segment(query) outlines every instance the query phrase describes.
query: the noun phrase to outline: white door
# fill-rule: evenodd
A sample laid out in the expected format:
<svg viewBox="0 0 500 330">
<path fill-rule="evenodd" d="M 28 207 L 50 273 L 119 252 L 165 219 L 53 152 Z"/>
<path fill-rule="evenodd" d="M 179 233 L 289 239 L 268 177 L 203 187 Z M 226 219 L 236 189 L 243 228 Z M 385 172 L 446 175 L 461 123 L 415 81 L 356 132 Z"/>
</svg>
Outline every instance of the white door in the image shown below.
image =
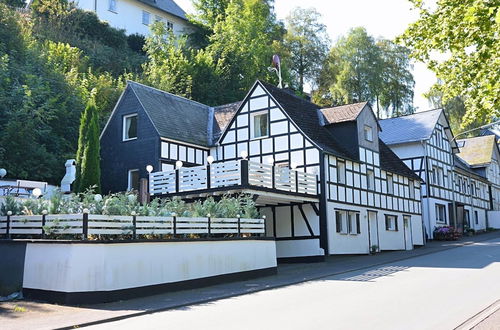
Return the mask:
<svg viewBox="0 0 500 330">
<path fill-rule="evenodd" d="M 378 228 L 377 213 L 372 211 L 368 211 L 369 236 L 370 244 L 369 249 L 372 253 L 380 251 L 378 232 Z"/>
<path fill-rule="evenodd" d="M 409 216 L 403 216 L 404 233 L 405 241 L 405 249 L 408 250 L 412 250 L 413 248 L 412 232 L 411 225 L 411 217 Z"/>
</svg>

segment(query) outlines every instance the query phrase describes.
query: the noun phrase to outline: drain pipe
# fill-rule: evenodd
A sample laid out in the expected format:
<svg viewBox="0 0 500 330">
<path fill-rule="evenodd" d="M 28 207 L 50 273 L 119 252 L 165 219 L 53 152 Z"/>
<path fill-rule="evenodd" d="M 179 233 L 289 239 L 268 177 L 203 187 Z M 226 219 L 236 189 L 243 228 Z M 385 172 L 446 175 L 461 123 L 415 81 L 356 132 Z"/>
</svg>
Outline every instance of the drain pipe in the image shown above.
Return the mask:
<svg viewBox="0 0 500 330">
<path fill-rule="evenodd" d="M 431 222 L 430 220 L 431 216 L 430 209 L 430 187 L 428 168 L 428 157 L 427 153 L 426 144 L 427 144 L 425 140 L 422 140 L 421 142 L 424 150 L 425 174 L 426 190 L 427 218 L 427 227 L 429 231 L 428 235 L 428 239 L 433 239 L 433 236 L 431 228 Z"/>
</svg>

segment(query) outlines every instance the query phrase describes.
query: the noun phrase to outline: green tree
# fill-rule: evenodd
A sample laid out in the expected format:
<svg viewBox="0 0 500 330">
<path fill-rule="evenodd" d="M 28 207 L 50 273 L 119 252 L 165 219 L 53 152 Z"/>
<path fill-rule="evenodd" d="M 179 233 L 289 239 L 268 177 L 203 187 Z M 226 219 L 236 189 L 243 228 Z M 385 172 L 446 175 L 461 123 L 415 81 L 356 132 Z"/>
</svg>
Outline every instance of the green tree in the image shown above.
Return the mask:
<svg viewBox="0 0 500 330">
<path fill-rule="evenodd" d="M 26 5 L 24 0 L 0 0 L 0 3 L 3 3 L 9 6 L 20 8 L 20 7 L 24 7 Z"/>
<path fill-rule="evenodd" d="M 409 26 L 399 40 L 412 50 L 411 56 L 418 60 L 423 61 L 433 71 L 442 83 L 435 86 L 442 94 L 444 103 L 457 97 L 461 97 L 467 109 L 462 122 L 462 128 L 474 122 L 478 118 L 489 118 L 500 117 L 500 44 L 499 40 L 500 14 L 500 2 L 496 0 L 449 0 L 437 2 L 437 8 L 431 10 L 426 7 L 423 0 L 410 0 L 420 14 L 420 18 Z"/>
<path fill-rule="evenodd" d="M 288 51 L 288 56 L 290 56 L 290 69 L 297 83 L 299 90 L 302 94 L 305 82 L 314 83 L 317 79 L 320 70 L 324 60 L 328 52 L 330 42 L 326 30 L 326 26 L 320 22 L 321 14 L 312 8 L 307 9 L 295 8 L 286 19 L 286 33 L 284 37 L 284 44 Z"/>
<path fill-rule="evenodd" d="M 83 192 L 92 187 L 96 192 L 100 192 L 100 166 L 99 117 L 98 109 L 95 104 L 95 100 L 91 97 L 88 102 L 85 110 L 82 115 L 80 125 L 77 156 L 77 180 L 75 184 L 79 192 Z"/>
<path fill-rule="evenodd" d="M 313 94 L 313 99 L 316 103 L 326 106 L 365 101 L 369 101 L 376 105 L 377 116 L 381 118 L 381 110 L 385 111 L 387 116 L 404 114 L 413 112 L 413 92 L 414 82 L 407 50 L 403 47 L 399 46 L 388 40 L 382 39 L 377 40 L 370 36 L 364 28 L 359 27 L 350 30 L 347 36 L 341 37 L 330 51 L 318 78 L 318 88 Z"/>
</svg>

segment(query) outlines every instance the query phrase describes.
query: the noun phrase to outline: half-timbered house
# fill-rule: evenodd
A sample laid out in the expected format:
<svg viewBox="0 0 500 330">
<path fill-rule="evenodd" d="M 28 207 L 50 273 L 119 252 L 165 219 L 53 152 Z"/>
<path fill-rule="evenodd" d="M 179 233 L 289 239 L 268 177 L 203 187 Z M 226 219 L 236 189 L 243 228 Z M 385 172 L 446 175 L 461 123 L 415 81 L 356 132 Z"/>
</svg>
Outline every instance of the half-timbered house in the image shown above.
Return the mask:
<svg viewBox="0 0 500 330">
<path fill-rule="evenodd" d="M 437 226 L 452 225 L 462 230 L 466 227 L 481 230 L 486 228 L 486 212 L 489 208 L 489 195 L 487 179 L 473 172 L 469 165 L 459 159 L 455 155 L 459 150 L 444 111 L 440 109 L 436 109 L 379 121 L 382 128 L 381 139 L 423 180 L 422 191 L 422 213 L 428 239 L 433 237 L 433 231 Z"/>
<path fill-rule="evenodd" d="M 414 173 L 379 139 L 380 127 L 369 104 L 363 103 L 324 109 L 267 83 L 257 81 L 241 102 L 215 107 L 210 107 L 130 81 L 114 110 L 101 136 L 103 190 L 113 191 L 137 188 L 137 179 L 147 177 L 146 166 L 151 164 L 155 170 L 149 176 L 151 195 L 163 197 L 178 196 L 187 200 L 199 199 L 214 195 L 244 193 L 252 194 L 262 214 L 266 216 L 266 233 L 276 238 L 278 259 L 299 258 L 320 259 L 329 254 L 360 254 L 374 251 L 408 249 L 424 244 L 420 196 L 421 178 Z"/>
</svg>

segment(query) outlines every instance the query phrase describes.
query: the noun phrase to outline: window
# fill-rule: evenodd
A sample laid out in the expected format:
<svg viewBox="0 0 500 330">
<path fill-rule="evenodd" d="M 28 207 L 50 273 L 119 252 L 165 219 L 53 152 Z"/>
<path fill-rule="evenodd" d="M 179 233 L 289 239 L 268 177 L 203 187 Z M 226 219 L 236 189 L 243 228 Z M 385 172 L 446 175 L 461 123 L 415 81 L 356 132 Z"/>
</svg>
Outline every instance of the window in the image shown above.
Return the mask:
<svg viewBox="0 0 500 330">
<path fill-rule="evenodd" d="M 373 131 L 372 127 L 365 125 L 364 128 L 364 134 L 365 140 L 372 142 L 373 140 Z"/>
<path fill-rule="evenodd" d="M 345 184 L 346 180 L 346 172 L 345 163 L 343 162 L 338 161 L 337 164 L 337 182 L 343 184 Z"/>
<path fill-rule="evenodd" d="M 137 138 L 137 114 L 132 114 L 134 115 L 128 115 L 123 117 L 123 141 L 125 141 L 132 140 Z"/>
<path fill-rule="evenodd" d="M 409 181 L 409 195 L 410 199 L 415 199 L 415 186 L 414 181 Z"/>
<path fill-rule="evenodd" d="M 387 231 L 398 231 L 398 229 L 397 216 L 393 215 L 387 215 L 386 213 L 385 218 L 385 226 Z"/>
<path fill-rule="evenodd" d="M 251 124 L 252 122 L 252 138 L 257 138 L 264 137 L 269 135 L 269 116 L 267 112 L 262 113 L 261 111 L 261 113 L 253 114 Z"/>
<path fill-rule="evenodd" d="M 446 214 L 445 205 L 440 204 L 436 204 L 435 206 L 436 216 L 436 222 L 446 223 Z"/>
<path fill-rule="evenodd" d="M 442 169 L 436 166 L 433 166 L 433 183 L 436 185 L 441 185 L 442 180 L 441 179 L 442 173 Z"/>
<path fill-rule="evenodd" d="M 348 215 L 348 230 L 349 234 L 359 234 L 361 233 L 360 229 L 360 214 L 356 212 L 349 212 Z"/>
<path fill-rule="evenodd" d="M 335 213 L 336 215 L 336 232 L 339 233 L 343 234 L 347 234 L 347 229 L 344 223 L 346 215 L 346 212 L 337 210 Z"/>
<path fill-rule="evenodd" d="M 133 169 L 135 170 L 129 170 L 128 173 L 128 185 L 127 190 L 134 190 L 138 191 L 139 189 L 139 170 L 137 169 Z"/>
<path fill-rule="evenodd" d="M 394 192 L 393 176 L 391 175 L 387 175 L 387 193 L 389 194 L 393 194 Z"/>
<path fill-rule="evenodd" d="M 174 27 L 173 23 L 169 21 L 167 21 L 166 25 L 168 30 L 173 31 Z"/>
<path fill-rule="evenodd" d="M 370 190 L 375 190 L 375 181 L 374 172 L 371 170 L 367 170 L 367 189 Z"/>
<path fill-rule="evenodd" d="M 163 18 L 157 15 L 155 15 L 155 22 L 162 22 L 165 20 Z"/>
<path fill-rule="evenodd" d="M 116 0 L 108 0 L 108 10 L 112 12 L 117 12 L 116 9 Z"/>
<path fill-rule="evenodd" d="M 150 23 L 151 15 L 149 12 L 143 10 L 142 13 L 142 24 L 147 25 L 151 24 Z"/>
<path fill-rule="evenodd" d="M 478 225 L 479 224 L 478 211 L 474 211 L 475 219 L 475 224 Z"/>
<path fill-rule="evenodd" d="M 464 210 L 464 224 L 467 225 L 465 226 L 470 228 L 471 224 L 470 221 L 470 217 L 469 210 Z"/>
</svg>

